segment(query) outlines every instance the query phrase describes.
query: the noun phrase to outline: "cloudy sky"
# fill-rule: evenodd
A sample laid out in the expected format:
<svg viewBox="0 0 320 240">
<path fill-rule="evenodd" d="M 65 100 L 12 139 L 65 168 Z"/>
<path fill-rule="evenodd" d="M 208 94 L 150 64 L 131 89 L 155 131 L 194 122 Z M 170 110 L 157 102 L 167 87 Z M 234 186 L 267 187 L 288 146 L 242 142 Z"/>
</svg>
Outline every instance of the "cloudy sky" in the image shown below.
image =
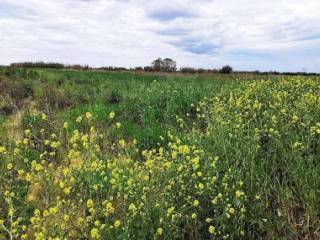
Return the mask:
<svg viewBox="0 0 320 240">
<path fill-rule="evenodd" d="M 93 66 L 124 66 L 129 67 L 149 65 L 152 60 L 158 57 L 170 57 L 176 60 L 179 66 L 188 66 L 210 68 L 218 68 L 228 63 L 238 70 L 316 71 L 320 73 L 320 0 L 171 0 L 154 1 L 150 0 L 0 0 L 0 65 L 20 61 L 34 61 L 38 60 L 59 62 L 71 64 L 75 63 L 86 64 Z"/>
</svg>

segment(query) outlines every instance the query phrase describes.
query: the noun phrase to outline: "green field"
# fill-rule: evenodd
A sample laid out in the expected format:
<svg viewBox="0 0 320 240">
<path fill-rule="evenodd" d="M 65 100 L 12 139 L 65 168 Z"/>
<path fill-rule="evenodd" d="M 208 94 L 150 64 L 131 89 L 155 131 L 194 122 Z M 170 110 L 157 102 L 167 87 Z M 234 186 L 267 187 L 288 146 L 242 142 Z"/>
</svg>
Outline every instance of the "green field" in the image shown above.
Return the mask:
<svg viewBox="0 0 320 240">
<path fill-rule="evenodd" d="M 0 68 L 0 239 L 273 239 L 320 239 L 320 77 L 309 77 L 268 76 L 248 74 L 158 74 L 131 72 L 86 71 Z"/>
</svg>

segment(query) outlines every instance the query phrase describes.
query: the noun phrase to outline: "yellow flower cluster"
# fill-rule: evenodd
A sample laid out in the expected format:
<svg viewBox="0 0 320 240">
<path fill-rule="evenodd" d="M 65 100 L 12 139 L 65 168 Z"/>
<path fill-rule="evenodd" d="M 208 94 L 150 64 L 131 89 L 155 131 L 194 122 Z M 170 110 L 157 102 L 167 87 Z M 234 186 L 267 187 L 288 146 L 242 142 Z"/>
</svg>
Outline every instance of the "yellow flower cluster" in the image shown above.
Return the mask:
<svg viewBox="0 0 320 240">
<path fill-rule="evenodd" d="M 144 161 L 137 161 L 130 157 L 132 147 L 136 145 L 136 140 L 128 142 L 123 139 L 118 140 L 120 153 L 113 155 L 108 152 L 101 153 L 101 140 L 100 135 L 94 127 L 90 125 L 88 133 L 78 130 L 50 135 L 43 139 L 42 146 L 43 151 L 38 156 L 29 160 L 26 154 L 33 143 L 30 137 L 33 133 L 29 130 L 24 132 L 29 145 L 18 143 L 11 151 L 4 147 L 0 148 L 3 159 L 6 163 L 6 182 L 11 184 L 1 185 L 1 191 L 6 189 L 14 194 L 19 194 L 16 188 L 10 188 L 19 182 L 24 182 L 19 191 L 23 191 L 27 193 L 26 199 L 20 198 L 20 205 L 15 206 L 11 200 L 12 209 L 10 213 L 21 220 L 12 233 L 16 238 L 27 239 L 62 239 L 66 237 L 71 239 L 88 238 L 94 239 L 117 238 L 121 236 L 133 236 L 135 231 L 143 226 L 151 230 L 143 233 L 145 237 L 152 235 L 160 239 L 164 236 L 172 236 L 177 231 L 176 226 L 188 223 L 188 218 L 207 225 L 208 232 L 212 235 L 216 235 L 219 223 L 214 221 L 209 222 L 205 219 L 215 219 L 214 215 L 221 215 L 227 210 L 234 220 L 241 219 L 244 215 L 239 213 L 246 197 L 242 189 L 233 189 L 233 178 L 225 179 L 220 178 L 216 168 L 218 158 L 214 156 L 205 161 L 204 151 L 193 145 L 187 144 L 168 131 L 169 142 L 167 146 L 161 146 L 157 149 L 146 150 L 140 151 Z M 218 204 L 210 206 L 204 206 L 208 199 L 215 199 L 221 191 L 230 202 L 237 201 L 238 205 L 229 208 L 221 198 Z M 89 120 L 93 118 L 92 114 L 88 112 L 77 118 L 76 122 L 80 122 L 85 118 Z M 6 218 L 0 221 L 7 229 L 11 229 L 12 223 Z M 34 209 L 31 217 L 24 209 Z M 17 172 L 18 178 L 14 178 L 13 172 Z M 67 129 L 68 125 L 64 123 L 62 128 Z M 115 113 L 110 113 L 110 118 L 114 117 Z M 195 231 L 200 231 L 194 224 Z M 84 124 L 92 124 L 90 120 Z M 208 167 L 206 161 L 211 163 Z M 14 158 L 10 156 L 20 156 Z M 221 206 L 217 207 L 220 202 Z"/>
</svg>

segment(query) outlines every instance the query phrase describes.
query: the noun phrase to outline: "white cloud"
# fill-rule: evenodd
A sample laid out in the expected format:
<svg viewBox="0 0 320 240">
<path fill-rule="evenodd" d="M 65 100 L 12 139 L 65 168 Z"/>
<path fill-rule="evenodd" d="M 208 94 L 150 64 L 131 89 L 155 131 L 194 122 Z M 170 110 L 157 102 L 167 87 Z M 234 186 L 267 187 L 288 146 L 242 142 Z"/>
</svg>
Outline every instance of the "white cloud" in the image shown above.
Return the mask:
<svg viewBox="0 0 320 240">
<path fill-rule="evenodd" d="M 238 69 L 256 69 L 269 70 L 300 71 L 305 67 L 310 71 L 320 71 L 320 16 L 318 12 L 320 8 L 320 2 L 316 0 L 271 0 L 267 1 L 249 0 L 212 0 L 200 0 L 196 1 L 186 0 L 156 1 L 138 0 L 0 0 L 0 64 L 6 64 L 16 61 L 38 60 L 88 64 L 95 66 L 107 65 L 128 66 L 148 65 L 155 57 L 171 57 L 177 60 L 180 66 L 211 67 L 219 67 L 224 64 L 231 64 Z"/>
</svg>

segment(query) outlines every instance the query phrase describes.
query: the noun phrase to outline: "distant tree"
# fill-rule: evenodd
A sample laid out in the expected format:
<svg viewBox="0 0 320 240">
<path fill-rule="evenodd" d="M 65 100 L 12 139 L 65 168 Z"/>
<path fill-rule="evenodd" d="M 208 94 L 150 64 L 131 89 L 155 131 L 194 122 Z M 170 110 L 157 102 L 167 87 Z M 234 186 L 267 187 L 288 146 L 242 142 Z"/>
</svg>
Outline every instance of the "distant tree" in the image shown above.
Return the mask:
<svg viewBox="0 0 320 240">
<path fill-rule="evenodd" d="M 227 74 L 231 74 L 233 70 L 231 66 L 227 65 L 225 66 L 224 66 L 220 69 L 220 73 Z"/>
<path fill-rule="evenodd" d="M 176 71 L 177 67 L 176 66 L 176 62 L 170 58 L 167 58 L 163 59 L 159 58 L 155 60 L 154 60 L 151 65 L 154 71 L 172 72 Z"/>
<path fill-rule="evenodd" d="M 157 58 L 159 59 L 154 60 L 151 65 L 152 65 L 153 69 L 156 71 L 160 71 L 162 70 L 163 62 L 161 58 Z"/>
<path fill-rule="evenodd" d="M 175 72 L 177 68 L 176 66 L 176 62 L 174 61 L 170 58 L 165 58 L 162 62 L 162 71 L 169 72 Z"/>
</svg>

